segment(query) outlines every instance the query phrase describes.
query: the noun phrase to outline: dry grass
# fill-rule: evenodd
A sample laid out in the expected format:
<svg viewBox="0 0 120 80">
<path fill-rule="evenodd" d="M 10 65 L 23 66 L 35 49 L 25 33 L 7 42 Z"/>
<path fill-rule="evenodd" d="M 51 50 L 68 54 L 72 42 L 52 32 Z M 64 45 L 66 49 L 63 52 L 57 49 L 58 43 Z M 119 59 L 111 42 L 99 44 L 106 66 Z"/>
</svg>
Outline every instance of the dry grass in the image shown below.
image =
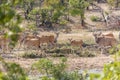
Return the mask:
<svg viewBox="0 0 120 80">
<path fill-rule="evenodd" d="M 69 43 L 68 37 L 69 38 L 78 39 L 82 39 L 83 41 L 84 42 L 88 44 L 95 44 L 94 37 L 92 33 L 93 32 L 89 32 L 86 30 L 80 30 L 82 29 L 78 30 L 78 31 L 67 34 L 62 33 L 59 35 L 58 42 L 61 43 L 67 43 L 65 42 Z M 119 32 L 117 31 L 102 31 L 103 33 L 104 34 L 112 32 L 117 40 L 119 40 L 119 36 L 118 38 Z"/>
<path fill-rule="evenodd" d="M 113 60 L 110 56 L 102 55 L 100 55 L 96 52 L 94 53 L 97 53 L 98 54 L 97 57 L 89 57 L 85 58 L 87 57 L 82 58 L 84 57 L 79 57 L 75 55 L 71 55 L 71 53 L 69 57 L 66 58 L 68 58 L 67 65 L 68 63 L 68 68 L 69 70 L 80 69 L 89 69 L 96 68 L 101 69 L 105 63 L 109 63 L 108 62 Z M 72 27 L 72 29 L 71 33 L 66 34 L 61 32 L 58 38 L 58 43 L 70 43 L 68 39 L 69 38 L 78 39 L 82 39 L 84 43 L 89 44 L 96 44 L 94 40 L 94 38 L 91 31 L 90 33 L 88 30 L 84 29 L 79 29 L 81 28 L 80 21 L 80 17 L 76 16 L 78 17 L 71 17 L 69 18 L 73 20 L 73 23 L 69 23 L 68 26 Z M 31 59 L 27 58 L 29 59 L 23 58 L 5 58 L 5 60 L 15 62 L 19 64 L 23 67 L 27 69 L 31 67 L 32 64 L 40 59 L 40 58 Z M 97 16 L 102 17 L 100 13 L 99 12 L 95 12 L 89 11 L 87 13 L 86 11 L 85 17 L 86 15 L 85 22 L 86 22 L 91 25 L 94 25 L 96 29 L 97 28 L 101 28 L 100 29 L 106 26 L 104 24 L 103 22 L 96 22 L 96 23 L 91 21 L 90 18 L 90 17 L 94 15 Z M 112 32 L 117 40 L 119 40 L 118 35 L 118 31 L 102 31 L 103 33 L 107 33 Z M 49 32 L 45 32 L 45 31 L 43 32 L 39 32 L 39 35 L 50 35 L 52 34 L 56 36 L 53 31 Z M 108 10 L 108 6 L 109 5 L 100 4 L 100 5 L 105 11 Z M 57 58 L 53 57 L 55 58 L 48 57 L 54 62 L 58 62 L 59 60 L 59 58 Z M 27 26 L 28 28 L 28 24 L 31 25 L 25 21 L 24 21 L 22 26 L 25 27 Z M 116 14 L 116 13 L 119 14 L 120 13 L 120 10 L 119 13 L 118 12 L 118 11 L 117 11 L 112 13 Z M 90 50 L 94 52 L 95 50 L 94 48 L 93 50 Z M 16 51 L 16 55 L 18 52 L 19 51 Z M 22 52 L 21 50 L 21 53 L 24 53 L 24 51 Z M 110 11 L 106 11 L 108 12 Z"/>
</svg>

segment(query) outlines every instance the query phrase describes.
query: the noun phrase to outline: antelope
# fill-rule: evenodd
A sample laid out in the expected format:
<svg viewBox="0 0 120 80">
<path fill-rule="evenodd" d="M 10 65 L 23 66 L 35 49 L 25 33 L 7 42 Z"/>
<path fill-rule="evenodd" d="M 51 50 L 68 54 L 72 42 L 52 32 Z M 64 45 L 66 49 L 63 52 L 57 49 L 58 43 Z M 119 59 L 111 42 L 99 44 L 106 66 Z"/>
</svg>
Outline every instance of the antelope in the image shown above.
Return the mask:
<svg viewBox="0 0 120 80">
<path fill-rule="evenodd" d="M 111 33 L 104 34 L 101 32 L 95 32 L 97 33 L 93 32 L 93 35 L 96 36 L 103 36 L 110 37 L 114 37 L 113 33 L 109 32 Z"/>
<path fill-rule="evenodd" d="M 18 36 L 19 47 L 18 50 L 21 46 L 21 45 L 26 43 L 26 41 L 32 39 L 36 37 L 36 36 L 24 33 L 20 33 L 18 34 L 19 38 Z"/>
<path fill-rule="evenodd" d="M 95 38 L 96 43 L 101 46 L 112 46 L 116 45 L 117 41 L 114 37 L 113 34 L 101 35 L 101 33 L 96 34 L 98 33 L 93 33 L 93 35 Z"/>
<path fill-rule="evenodd" d="M 25 40 L 25 45 L 26 43 L 27 47 L 33 47 L 40 48 L 40 38 L 30 38 L 32 39 L 28 38 Z"/>
<path fill-rule="evenodd" d="M 107 47 L 112 47 L 116 45 L 117 45 L 117 40 L 112 36 L 114 35 L 110 36 L 111 35 L 107 36 L 101 35 L 101 33 L 93 33 L 93 35 L 95 38 L 95 40 L 98 45 L 101 49 L 101 52 L 104 52 L 102 50 L 103 50 Z M 102 49 L 103 46 L 104 49 Z"/>
<path fill-rule="evenodd" d="M 23 41 L 24 41 L 24 45 L 25 44 L 28 46 L 32 46 L 39 47 L 40 49 L 40 44 L 41 44 L 45 43 L 54 45 L 55 42 L 57 42 L 57 39 L 59 35 L 59 33 L 56 33 L 56 37 L 53 36 L 55 35 L 44 36 L 43 34 L 42 36 L 34 35 L 36 36 L 32 35 L 28 36 L 28 35 L 25 37 Z"/>
<path fill-rule="evenodd" d="M 77 40 L 67 39 L 69 40 L 71 45 L 74 46 L 80 46 L 78 47 L 82 48 L 83 42 L 83 40 L 79 39 L 81 40 Z"/>
<path fill-rule="evenodd" d="M 102 34 L 101 32 L 102 36 L 113 37 L 114 37 L 113 33 Z"/>
<path fill-rule="evenodd" d="M 43 43 L 51 44 L 54 45 L 54 43 L 57 43 L 57 39 L 59 35 L 59 32 L 56 32 L 56 37 L 53 35 L 42 35 L 40 38 L 41 45 Z"/>
</svg>

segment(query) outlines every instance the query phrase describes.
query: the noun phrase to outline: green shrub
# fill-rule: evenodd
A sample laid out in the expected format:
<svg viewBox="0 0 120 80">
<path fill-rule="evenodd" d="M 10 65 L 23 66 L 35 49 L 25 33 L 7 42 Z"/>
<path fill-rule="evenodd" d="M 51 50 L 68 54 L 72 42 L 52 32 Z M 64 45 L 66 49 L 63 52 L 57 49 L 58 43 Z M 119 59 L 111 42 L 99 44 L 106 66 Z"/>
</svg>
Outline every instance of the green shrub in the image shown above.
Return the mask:
<svg viewBox="0 0 120 80">
<path fill-rule="evenodd" d="M 112 47 L 114 48 L 110 48 L 109 51 L 110 54 L 114 54 L 118 51 L 116 47 Z"/>
<path fill-rule="evenodd" d="M 49 54 L 51 54 L 51 56 L 56 57 L 63 57 L 68 55 L 69 54 L 76 54 L 80 56 L 81 57 L 94 57 L 95 56 L 95 52 L 89 49 L 85 49 L 87 48 L 80 49 L 80 47 L 71 46 L 69 45 L 65 45 L 67 46 L 63 46 L 59 48 L 60 47 L 58 47 L 51 49 L 47 49 L 45 52 Z"/>
<path fill-rule="evenodd" d="M 100 20 L 101 19 L 97 16 L 92 16 L 90 17 L 91 21 L 95 22 Z"/>
<path fill-rule="evenodd" d="M 21 57 L 26 58 L 40 58 L 44 56 L 40 53 L 36 52 L 26 52 L 22 54 Z"/>
<path fill-rule="evenodd" d="M 0 60 L 2 64 L 3 69 L 4 67 L 5 72 L 2 72 L 1 68 L 0 71 L 0 80 L 28 80 L 27 74 L 25 72 L 20 66 L 19 64 L 14 63 L 10 63 L 6 62 L 2 59 Z"/>
<path fill-rule="evenodd" d="M 62 58 L 60 62 L 56 64 L 54 64 L 51 60 L 47 59 L 41 59 L 36 63 L 33 65 L 34 66 L 32 67 L 37 69 L 42 73 L 46 74 L 46 76 L 44 76 L 41 78 L 39 79 L 42 80 L 83 80 L 83 77 L 80 75 L 79 74 L 77 71 L 73 72 L 68 72 L 65 70 L 67 67 L 66 63 L 67 59 L 66 58 Z"/>
<path fill-rule="evenodd" d="M 60 53 L 54 53 L 50 56 L 55 57 L 65 57 L 67 55 Z"/>
<path fill-rule="evenodd" d="M 95 75 L 97 74 L 95 74 L 91 76 L 90 75 L 90 80 L 95 80 L 93 79 L 102 80 L 120 80 L 120 59 L 119 61 L 120 55 L 120 50 L 115 53 L 115 57 L 113 58 L 115 58 L 114 62 L 109 63 L 104 65 L 103 73 L 98 77 L 99 76 L 96 77 Z"/>
<path fill-rule="evenodd" d="M 95 53 L 94 52 L 87 49 L 83 49 L 85 50 L 81 50 L 83 51 L 77 54 L 81 57 L 95 57 Z"/>
<path fill-rule="evenodd" d="M 115 0 L 107 0 L 108 4 L 111 6 L 115 6 Z"/>
<path fill-rule="evenodd" d="M 71 50 L 73 49 L 70 47 L 60 47 L 62 48 L 57 47 L 53 49 L 48 49 L 44 52 L 49 53 L 60 53 L 67 54 L 72 53 Z"/>
</svg>

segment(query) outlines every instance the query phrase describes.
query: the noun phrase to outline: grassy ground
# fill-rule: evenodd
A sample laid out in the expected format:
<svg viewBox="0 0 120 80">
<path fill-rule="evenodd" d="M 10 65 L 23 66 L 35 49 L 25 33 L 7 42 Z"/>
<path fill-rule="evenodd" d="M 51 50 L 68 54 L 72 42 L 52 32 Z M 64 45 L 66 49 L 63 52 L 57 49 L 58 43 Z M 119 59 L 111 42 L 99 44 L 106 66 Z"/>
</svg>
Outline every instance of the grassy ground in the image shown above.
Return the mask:
<svg viewBox="0 0 120 80">
<path fill-rule="evenodd" d="M 105 63 L 108 63 L 109 61 L 113 61 L 113 58 L 110 56 L 108 56 L 104 54 L 101 55 L 100 52 L 96 52 L 94 48 L 92 51 L 92 53 L 98 54 L 94 57 L 80 57 L 77 55 L 73 54 L 69 54 L 66 56 L 68 59 L 67 63 L 68 65 L 68 70 L 83 69 L 91 69 L 95 68 L 102 69 Z M 85 43 L 90 44 L 96 44 L 94 40 L 94 38 L 92 34 L 92 32 L 88 32 L 87 30 L 77 30 L 75 33 L 74 31 L 72 32 L 67 34 L 63 33 L 60 33 L 60 35 L 58 39 L 58 42 L 61 43 L 69 43 L 68 38 L 78 39 L 82 39 Z M 34 59 L 27 58 L 23 58 L 19 56 L 19 53 L 24 53 L 24 51 L 17 51 L 13 54 L 11 54 L 16 56 L 17 54 L 17 57 L 10 58 L 6 57 L 5 58 L 6 61 L 14 62 L 18 63 L 23 67 L 29 70 L 31 66 L 34 62 L 39 60 L 41 58 L 32 58 Z M 113 32 L 114 35 L 117 40 L 118 38 L 118 31 L 103 31 L 104 35 L 106 33 Z M 60 61 L 58 60 L 61 58 L 57 57 L 45 57 L 48 58 L 52 59 L 55 63 Z M 48 35 L 48 32 L 46 33 L 47 32 L 43 32 L 47 34 L 44 35 Z M 54 33 L 49 33 L 49 34 L 53 34 Z M 27 51 L 31 52 L 29 50 L 29 49 Z"/>
<path fill-rule="evenodd" d="M 113 61 L 113 58 L 111 56 L 103 54 L 101 56 L 100 51 L 95 51 L 94 47 L 91 51 L 93 53 L 98 54 L 94 57 L 79 57 L 78 55 L 74 54 L 69 54 L 66 56 L 68 60 L 67 62 L 68 66 L 67 70 L 84 69 L 92 69 L 96 68 L 98 69 L 102 69 L 104 65 L 105 64 L 111 61 Z M 68 39 L 71 38 L 76 40 L 77 39 L 82 39 L 84 43 L 92 45 L 90 44 L 96 44 L 93 36 L 89 29 L 82 29 L 82 26 L 80 24 L 80 17 L 76 16 L 78 17 L 69 17 L 75 22 L 71 23 L 68 23 L 68 27 L 69 25 L 72 29 L 73 30 L 69 33 L 66 33 L 60 32 L 60 34 L 58 38 L 58 43 L 61 44 L 61 43 L 64 44 L 70 43 Z M 32 64 L 42 58 L 23 58 L 18 54 L 21 53 L 25 53 L 25 51 L 24 50 L 20 51 L 15 51 L 14 54 L 10 54 L 15 56 L 11 58 L 8 54 L 6 55 L 10 57 L 6 57 L 4 55 L 5 60 L 9 62 L 15 62 L 19 64 L 29 72 L 30 70 L 31 72 L 31 68 Z M 92 22 L 90 19 L 91 16 L 95 15 L 96 16 L 100 16 L 101 18 L 101 14 L 99 12 L 95 12 L 90 11 L 86 12 L 85 17 L 86 15 L 85 22 L 90 25 L 95 25 L 93 26 L 95 27 L 90 27 L 91 30 L 93 28 L 93 31 L 95 31 L 95 29 L 100 28 L 100 29 L 102 28 L 106 28 L 104 23 L 102 22 Z M 115 38 L 119 41 L 118 35 L 119 33 L 119 31 L 116 31 L 112 30 L 110 31 L 101 31 L 105 34 L 111 32 L 114 34 Z M 45 57 L 50 59 L 55 63 L 59 62 L 60 58 L 58 57 Z M 48 35 L 53 34 L 55 35 L 53 31 L 49 32 L 43 31 L 45 32 L 41 32 L 38 34 L 43 35 Z M 100 7 L 101 5 L 103 9 L 108 10 L 108 4 L 107 7 L 103 4 L 100 4 Z M 23 27 L 26 26 L 28 27 L 27 22 L 23 22 Z M 28 50 L 25 50 L 29 52 L 30 52 L 29 48 Z M 119 11 L 115 12 L 118 13 L 118 12 Z M 34 71 L 33 72 L 34 74 Z"/>
</svg>

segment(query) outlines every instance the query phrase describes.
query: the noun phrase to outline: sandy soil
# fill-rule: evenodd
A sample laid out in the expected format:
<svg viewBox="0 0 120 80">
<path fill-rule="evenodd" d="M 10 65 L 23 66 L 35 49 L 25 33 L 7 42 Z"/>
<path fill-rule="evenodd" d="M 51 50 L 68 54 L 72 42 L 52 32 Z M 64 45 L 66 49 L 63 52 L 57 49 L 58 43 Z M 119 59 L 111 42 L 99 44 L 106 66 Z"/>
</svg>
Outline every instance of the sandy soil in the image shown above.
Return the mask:
<svg viewBox="0 0 120 80">
<path fill-rule="evenodd" d="M 104 65 L 104 64 L 109 63 L 109 62 L 114 60 L 111 56 L 102 54 L 103 55 L 99 54 L 98 52 L 99 55 L 95 56 L 97 57 L 79 57 L 75 55 L 71 55 L 67 57 L 68 61 L 67 60 L 68 68 L 66 69 L 70 70 L 81 69 L 93 69 L 97 68 L 98 69 L 102 69 Z M 61 33 L 58 39 L 59 42 L 68 42 L 68 40 L 66 39 L 70 38 L 79 39 L 83 39 L 83 41 L 87 40 L 91 40 L 87 42 L 90 42 L 91 41 L 95 43 L 94 41 L 94 37 L 93 37 L 91 32 L 87 32 L 83 31 L 81 35 L 81 31 L 79 31 L 77 32 L 76 33 L 74 32 L 75 33 L 65 34 Z M 40 58 L 30 59 L 20 58 L 12 57 L 10 58 L 8 54 L 5 55 L 9 57 L 4 57 L 6 61 L 15 62 L 19 64 L 26 69 L 27 69 L 29 70 L 34 62 L 38 61 Z M 57 61 L 57 62 L 61 59 L 59 58 L 50 58 L 50 57 L 48 58 L 55 62 Z M 115 34 L 116 39 L 118 39 L 118 31 L 111 31 L 113 32 L 114 36 Z M 105 32 L 102 33 L 107 33 L 112 32 L 110 31 L 107 31 Z"/>
<path fill-rule="evenodd" d="M 100 70 L 103 69 L 104 64 L 106 64 L 112 61 L 114 61 L 114 59 L 110 56 L 102 54 L 101 56 L 101 54 L 95 57 L 80 57 L 73 55 L 69 55 L 71 56 L 67 57 L 67 66 L 68 64 L 67 68 L 68 66 L 67 70 L 71 71 L 72 69 L 72 71 L 75 70 L 82 70 L 80 69 L 85 70 L 92 69 L 96 69 Z M 20 58 L 10 57 L 12 58 L 5 57 L 7 58 L 3 58 L 8 62 L 15 62 L 19 64 L 24 68 L 27 70 L 30 70 L 33 63 L 34 63 L 40 59 L 41 58 L 30 59 Z M 56 58 L 50 57 L 48 58 L 50 59 L 55 63 L 60 61 L 60 58 Z"/>
</svg>

